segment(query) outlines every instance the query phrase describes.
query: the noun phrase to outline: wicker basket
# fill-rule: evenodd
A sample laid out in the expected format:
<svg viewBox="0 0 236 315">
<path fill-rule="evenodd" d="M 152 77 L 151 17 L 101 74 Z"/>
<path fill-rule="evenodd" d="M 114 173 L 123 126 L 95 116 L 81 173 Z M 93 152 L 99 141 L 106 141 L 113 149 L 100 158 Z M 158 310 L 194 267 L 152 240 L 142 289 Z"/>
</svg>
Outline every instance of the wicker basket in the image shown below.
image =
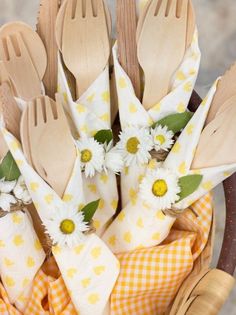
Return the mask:
<svg viewBox="0 0 236 315">
<path fill-rule="evenodd" d="M 207 246 L 197 260 L 191 273 L 182 285 L 171 307 L 166 313 L 166 315 L 214 315 L 218 314 L 221 308 L 228 298 L 230 293 L 234 286 L 235 280 L 233 277 L 236 265 L 236 173 L 224 182 L 224 187 L 226 203 L 226 219 L 224 237 L 223 243 L 217 269 L 210 269 L 210 265 L 211 261 L 214 242 L 215 227 L 215 223 L 212 221 L 212 227 Z M 192 111 L 196 111 L 201 102 L 201 98 L 194 91 L 188 108 Z"/>
</svg>

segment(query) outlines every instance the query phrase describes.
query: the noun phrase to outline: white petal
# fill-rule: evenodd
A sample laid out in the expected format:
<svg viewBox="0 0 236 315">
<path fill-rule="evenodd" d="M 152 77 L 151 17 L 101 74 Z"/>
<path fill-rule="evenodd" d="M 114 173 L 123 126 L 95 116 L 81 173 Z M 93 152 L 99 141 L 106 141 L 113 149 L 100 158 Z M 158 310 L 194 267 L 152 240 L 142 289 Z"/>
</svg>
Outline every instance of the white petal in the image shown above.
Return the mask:
<svg viewBox="0 0 236 315">
<path fill-rule="evenodd" d="M 16 199 L 12 195 L 4 193 L 1 193 L 0 196 L 0 208 L 4 210 L 5 211 L 10 211 L 10 208 L 12 204 L 16 204 L 17 203 Z"/>
<path fill-rule="evenodd" d="M 14 188 L 16 184 L 16 181 L 7 181 L 1 180 L 0 183 L 0 192 L 5 193 L 10 193 Z"/>
</svg>

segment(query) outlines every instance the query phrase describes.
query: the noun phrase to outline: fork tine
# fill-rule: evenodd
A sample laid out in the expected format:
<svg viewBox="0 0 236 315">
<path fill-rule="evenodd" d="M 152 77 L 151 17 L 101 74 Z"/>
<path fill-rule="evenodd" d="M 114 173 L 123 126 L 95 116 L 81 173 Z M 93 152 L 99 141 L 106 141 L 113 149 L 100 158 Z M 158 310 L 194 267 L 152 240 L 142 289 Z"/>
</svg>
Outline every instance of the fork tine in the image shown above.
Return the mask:
<svg viewBox="0 0 236 315">
<path fill-rule="evenodd" d="M 27 106 L 28 116 L 28 124 L 29 128 L 32 128 L 36 126 L 37 125 L 36 108 L 36 99 L 34 99 L 29 102 L 28 102 Z"/>
<path fill-rule="evenodd" d="M 156 14 L 159 1 L 162 1 L 160 0 L 154 0 L 152 1 L 151 1 L 148 11 L 147 10 L 147 15 L 151 15 L 155 16 Z"/>
<path fill-rule="evenodd" d="M 44 97 L 38 97 L 36 100 L 36 126 L 39 125 L 44 124 L 46 121 L 45 108 L 45 104 Z"/>
<path fill-rule="evenodd" d="M 50 98 L 47 95 L 45 98 L 45 106 L 46 118 L 46 122 L 54 121 L 55 120 L 54 116 L 55 110 L 54 102 L 52 102 Z"/>
<path fill-rule="evenodd" d="M 189 2 L 189 0 L 182 0 L 182 3 L 180 13 L 180 18 L 187 18 L 188 14 Z"/>
<path fill-rule="evenodd" d="M 168 5 L 168 0 L 159 0 L 156 7 L 156 11 L 155 15 L 158 16 L 166 16 Z"/>
<path fill-rule="evenodd" d="M 21 56 L 22 55 L 29 55 L 29 53 L 26 46 L 22 36 L 20 32 L 18 32 L 17 34 L 16 32 L 15 38 L 19 48 Z"/>
<path fill-rule="evenodd" d="M 74 14 L 73 9 L 73 0 L 68 0 L 67 3 L 65 10 L 65 14 L 64 21 L 67 21 L 73 18 L 74 15 L 73 12 Z"/>
<path fill-rule="evenodd" d="M 171 0 L 171 2 L 169 8 L 169 12 L 167 14 L 168 16 L 177 17 L 177 12 L 178 0 Z"/>
<path fill-rule="evenodd" d="M 86 0 L 86 5 L 85 16 L 90 17 L 94 15 L 93 12 L 93 7 L 92 0 Z"/>
<path fill-rule="evenodd" d="M 5 46 L 4 48 L 4 39 L 1 39 L 0 42 L 0 58 L 3 62 L 7 62 L 5 61 L 9 60 L 9 56 L 7 56 L 8 52 L 6 51 L 7 47 Z"/>
<path fill-rule="evenodd" d="M 76 0 L 75 14 L 75 18 L 79 18 L 83 17 L 83 0 Z"/>
<path fill-rule="evenodd" d="M 98 17 L 104 17 L 105 15 L 104 3 L 103 0 L 96 0 L 96 14 L 93 15 L 96 15 Z"/>
<path fill-rule="evenodd" d="M 9 55 L 9 59 L 13 59 L 17 56 L 17 52 L 16 51 L 11 37 L 10 36 L 6 36 L 6 43 Z"/>
</svg>

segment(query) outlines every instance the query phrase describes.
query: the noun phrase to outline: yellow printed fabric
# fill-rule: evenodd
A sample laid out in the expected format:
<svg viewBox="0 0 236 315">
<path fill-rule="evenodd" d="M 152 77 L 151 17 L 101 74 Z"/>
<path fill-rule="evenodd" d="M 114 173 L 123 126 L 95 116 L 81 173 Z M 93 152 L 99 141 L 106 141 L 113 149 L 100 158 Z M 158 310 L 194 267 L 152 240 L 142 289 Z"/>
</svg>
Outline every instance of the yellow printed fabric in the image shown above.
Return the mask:
<svg viewBox="0 0 236 315">
<path fill-rule="evenodd" d="M 62 66 L 60 58 L 59 59 L 58 91 L 64 97 L 65 107 L 68 110 L 80 138 L 85 138 L 92 137 L 100 130 L 104 130 L 111 129 L 110 87 L 109 82 L 109 72 L 108 65 L 99 76 L 78 100 L 74 101 Z M 94 222 L 98 235 L 103 234 L 106 225 L 116 212 L 118 201 L 118 194 L 116 178 L 115 174 L 109 171 L 96 173 L 94 177 L 87 179 L 83 173 L 83 185 L 86 203 L 101 199 L 99 207 L 94 217 Z"/>
<path fill-rule="evenodd" d="M 119 273 L 119 263 L 116 258 L 103 241 L 97 235 L 93 234 L 83 236 L 85 237 L 73 247 L 65 246 L 53 246 L 52 251 L 66 286 L 77 312 L 81 315 L 94 315 L 95 311 L 97 315 L 102 315 L 104 309 L 108 302 Z M 58 211 L 80 209 L 80 205 L 84 203 L 85 199 L 83 189 L 79 154 L 77 157 L 71 177 L 69 181 L 64 195 L 62 199 L 55 192 L 35 171 L 28 163 L 22 151 L 22 147 L 15 137 L 1 125 L 4 138 L 13 156 L 17 163 L 21 173 L 30 192 L 31 196 L 42 222 L 46 222 L 54 217 Z M 84 285 L 85 279 L 90 279 L 89 285 Z"/>
<path fill-rule="evenodd" d="M 212 220 L 212 196 L 208 194 L 193 205 L 193 211 L 189 209 L 179 217 L 165 242 L 158 246 L 147 249 L 142 249 L 122 254 L 116 255 L 119 261 L 121 266 L 120 274 L 111 295 L 110 304 L 110 311 L 109 315 L 119 315 L 123 314 L 138 315 L 162 315 L 167 309 L 181 285 L 184 279 L 188 276 L 192 269 L 194 261 L 201 253 L 207 242 Z M 24 314 L 10 304 L 6 291 L 0 283 L 0 315 L 77 315 L 69 294 L 59 270 L 53 258 L 52 258 L 46 262 L 35 278 L 29 299 Z M 83 286 L 89 286 L 90 279 L 84 279 Z"/>
</svg>

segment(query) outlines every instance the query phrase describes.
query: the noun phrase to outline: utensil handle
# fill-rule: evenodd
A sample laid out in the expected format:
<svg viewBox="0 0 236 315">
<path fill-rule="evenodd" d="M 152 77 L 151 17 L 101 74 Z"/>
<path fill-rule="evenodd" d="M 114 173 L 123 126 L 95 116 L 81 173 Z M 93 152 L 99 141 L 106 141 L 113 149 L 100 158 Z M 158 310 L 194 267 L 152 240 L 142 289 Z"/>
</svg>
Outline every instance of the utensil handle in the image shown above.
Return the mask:
<svg viewBox="0 0 236 315">
<path fill-rule="evenodd" d="M 136 11 L 136 0 L 117 0 L 117 31 L 118 51 L 119 61 L 121 65 L 131 80 L 135 90 L 136 96 L 140 99 L 141 95 L 141 91 L 140 70 L 137 56 L 136 33 L 137 24 Z"/>
</svg>

